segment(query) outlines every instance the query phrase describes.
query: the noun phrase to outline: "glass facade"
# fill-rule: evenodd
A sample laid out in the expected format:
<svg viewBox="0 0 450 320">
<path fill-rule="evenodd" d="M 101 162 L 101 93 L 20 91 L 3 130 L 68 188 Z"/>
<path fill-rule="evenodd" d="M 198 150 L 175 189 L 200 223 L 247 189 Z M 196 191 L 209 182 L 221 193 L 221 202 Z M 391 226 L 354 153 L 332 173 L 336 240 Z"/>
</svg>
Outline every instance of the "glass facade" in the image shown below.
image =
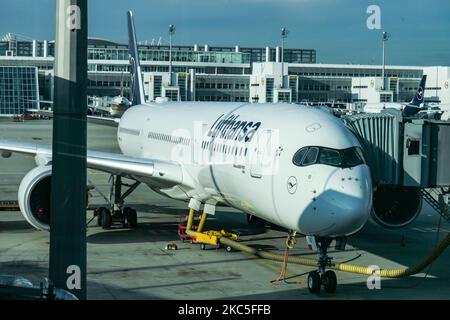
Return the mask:
<svg viewBox="0 0 450 320">
<path fill-rule="evenodd" d="M 0 56 L 6 56 L 8 51 L 12 51 L 14 56 L 18 56 L 29 57 L 33 56 L 33 41 L 22 41 L 14 39 L 9 40 L 11 41 L 0 41 Z M 36 41 L 36 57 L 43 57 L 45 49 L 45 41 Z M 47 42 L 47 57 L 54 57 L 54 42 Z"/>
<path fill-rule="evenodd" d="M 223 76 L 219 75 L 215 76 L 197 75 L 196 80 L 196 101 L 225 101 L 232 102 L 249 101 L 249 84 L 250 80 L 249 77 L 229 76 Z"/>
<path fill-rule="evenodd" d="M 198 46 L 196 51 L 193 46 L 173 46 L 172 51 L 172 59 L 176 62 L 222 63 L 241 64 L 249 64 L 253 62 L 262 62 L 266 61 L 266 48 L 239 48 L 239 52 L 235 52 L 235 47 L 209 47 L 206 52 L 204 46 Z M 128 60 L 128 47 L 110 41 L 98 39 L 90 39 L 88 49 L 88 59 L 93 60 Z M 14 56 L 33 56 L 33 41 L 20 41 L 14 39 L 10 41 L 0 41 L 0 56 L 6 56 L 6 52 L 11 49 L 14 53 Z M 316 63 L 316 51 L 312 49 L 296 49 L 284 48 L 284 61 L 288 63 Z M 139 50 L 142 61 L 169 61 L 169 46 L 160 46 L 140 45 Z M 44 46 L 47 45 L 47 56 L 53 57 L 55 49 L 53 42 L 36 41 L 36 57 L 43 57 L 45 49 Z M 276 48 L 269 48 L 269 61 L 275 61 L 276 52 Z"/>
<path fill-rule="evenodd" d="M 284 53 L 283 56 L 284 62 L 289 63 L 316 63 L 316 51 L 311 49 L 284 49 Z"/>
<path fill-rule="evenodd" d="M 276 58 L 277 48 L 269 48 L 187 46 L 173 46 L 172 56 L 174 64 L 172 71 L 178 75 L 185 74 L 184 78 L 177 82 L 180 88 L 179 99 L 183 101 L 190 100 L 191 96 L 203 101 L 249 101 L 250 91 L 249 84 L 251 75 L 255 73 L 252 63 L 269 61 L 274 62 Z M 286 83 L 291 92 L 292 102 L 355 102 L 356 97 L 352 96 L 352 77 L 381 77 L 381 70 L 380 66 L 362 65 L 316 64 L 316 51 L 312 49 L 295 49 L 285 48 L 283 56 L 287 64 L 288 76 Z M 101 39 L 89 39 L 88 54 L 88 95 L 97 96 L 116 96 L 123 91 L 125 95 L 129 95 L 129 77 L 128 46 Z M 140 44 L 139 49 L 142 62 L 141 66 L 143 73 L 156 73 L 153 96 L 158 97 L 168 89 L 163 85 L 161 75 L 169 72 L 169 47 L 165 45 L 160 46 Z M 393 91 L 393 101 L 411 101 L 416 89 L 417 83 L 423 73 L 423 67 L 393 67 L 387 66 L 385 75 L 390 78 L 389 89 Z M 44 100 L 51 100 L 53 59 L 2 59 L 2 66 L 36 66 L 39 72 L 39 88 Z M 33 42 L 12 38 L 8 41 L 0 41 L 0 56 L 11 55 L 29 57 L 33 55 Z M 266 75 L 265 98 L 260 100 L 257 95 L 251 99 L 260 102 L 273 102 L 277 99 L 287 100 L 284 94 L 275 96 L 274 75 Z M 54 57 L 54 42 L 35 41 L 35 57 L 43 57 L 45 51 L 48 57 Z M 195 74 L 195 92 L 190 92 L 191 81 L 189 74 L 192 69 Z"/>
<path fill-rule="evenodd" d="M 352 102 L 351 88 L 352 82 L 351 78 L 319 78 L 299 77 L 298 82 L 297 102 Z"/>
<path fill-rule="evenodd" d="M 29 109 L 36 108 L 39 95 L 38 89 L 37 68 L 35 67 L 10 67 L 0 66 L 0 114 L 7 115 L 15 115 L 22 114 Z"/>
<path fill-rule="evenodd" d="M 87 89 L 88 96 L 115 96 L 121 94 L 122 88 L 125 96 L 129 97 L 129 90 L 131 82 L 130 77 L 128 73 L 89 73 L 88 76 L 88 91 Z"/>
<path fill-rule="evenodd" d="M 316 63 L 316 50 L 312 49 L 297 49 L 285 48 L 283 56 L 284 62 L 289 63 Z M 266 62 L 266 48 L 243 48 L 239 48 L 240 52 L 249 54 L 251 62 Z M 269 48 L 269 54 L 268 61 L 275 61 L 276 57 L 276 48 Z M 225 47 L 213 47 L 209 50 L 214 51 L 224 51 L 230 48 Z"/>
<path fill-rule="evenodd" d="M 298 77 L 294 76 L 289 76 L 289 87 L 291 90 L 291 97 L 293 102 L 298 102 Z"/>
<path fill-rule="evenodd" d="M 187 101 L 188 91 L 188 87 L 189 85 L 188 80 L 187 73 L 178 73 L 177 76 L 177 83 L 179 88 L 180 96 L 180 100 L 183 101 Z"/>
<path fill-rule="evenodd" d="M 172 50 L 172 62 L 189 62 L 206 63 L 243 64 L 250 64 L 250 55 L 246 53 L 226 52 L 220 52 L 183 50 L 182 51 L 179 47 L 178 50 Z M 104 48 L 92 47 L 88 47 L 88 60 L 128 60 L 128 51 L 127 47 L 119 48 L 114 48 L 108 47 Z M 141 48 L 139 51 L 141 61 L 169 61 L 169 48 Z"/>
<path fill-rule="evenodd" d="M 162 76 L 159 76 L 155 75 L 154 80 L 154 96 L 156 97 L 160 97 L 162 92 Z"/>
<path fill-rule="evenodd" d="M 381 77 L 382 72 L 381 68 L 373 67 L 374 68 L 362 67 L 356 67 L 343 65 L 338 67 L 314 66 L 300 66 L 302 67 L 292 66 L 289 67 L 289 74 L 313 77 Z M 406 78 L 415 79 L 421 79 L 423 72 L 423 70 L 419 68 L 412 69 L 394 68 L 386 67 L 386 77 L 396 77 L 404 79 Z"/>
<path fill-rule="evenodd" d="M 272 78 L 266 78 L 266 101 L 269 102 L 273 102 L 274 84 L 274 79 Z"/>
<path fill-rule="evenodd" d="M 278 92 L 278 102 L 287 102 L 287 103 L 291 102 L 291 96 L 289 92 Z"/>
</svg>

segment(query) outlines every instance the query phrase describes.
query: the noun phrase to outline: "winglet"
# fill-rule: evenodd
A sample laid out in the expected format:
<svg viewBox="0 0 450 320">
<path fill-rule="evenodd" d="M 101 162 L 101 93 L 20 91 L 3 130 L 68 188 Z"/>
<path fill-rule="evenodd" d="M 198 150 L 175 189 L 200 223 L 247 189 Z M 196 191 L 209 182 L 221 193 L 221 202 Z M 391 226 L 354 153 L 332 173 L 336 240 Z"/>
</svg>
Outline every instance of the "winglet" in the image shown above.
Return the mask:
<svg viewBox="0 0 450 320">
<path fill-rule="evenodd" d="M 137 105 L 145 103 L 145 98 L 144 93 L 142 76 L 139 57 L 135 27 L 133 15 L 132 11 L 128 11 L 127 14 L 128 22 L 129 44 L 130 71 L 131 79 L 131 93 L 132 105 Z"/>
</svg>

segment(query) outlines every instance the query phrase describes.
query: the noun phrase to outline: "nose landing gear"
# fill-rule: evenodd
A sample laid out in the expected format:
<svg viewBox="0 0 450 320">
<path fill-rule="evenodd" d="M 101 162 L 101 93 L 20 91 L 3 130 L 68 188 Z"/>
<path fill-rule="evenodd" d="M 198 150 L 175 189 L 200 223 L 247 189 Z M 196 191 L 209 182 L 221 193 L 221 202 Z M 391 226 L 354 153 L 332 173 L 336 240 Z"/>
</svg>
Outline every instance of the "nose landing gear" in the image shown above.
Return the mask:
<svg viewBox="0 0 450 320">
<path fill-rule="evenodd" d="M 311 293 L 318 294 L 323 285 L 325 292 L 330 293 L 335 293 L 337 288 L 337 278 L 335 272 L 330 270 L 325 271 L 326 267 L 331 266 L 331 262 L 332 258 L 327 255 L 327 251 L 333 239 L 329 238 L 316 237 L 316 242 L 320 253 L 318 263 L 318 270 L 310 272 L 308 276 L 308 288 Z"/>
</svg>

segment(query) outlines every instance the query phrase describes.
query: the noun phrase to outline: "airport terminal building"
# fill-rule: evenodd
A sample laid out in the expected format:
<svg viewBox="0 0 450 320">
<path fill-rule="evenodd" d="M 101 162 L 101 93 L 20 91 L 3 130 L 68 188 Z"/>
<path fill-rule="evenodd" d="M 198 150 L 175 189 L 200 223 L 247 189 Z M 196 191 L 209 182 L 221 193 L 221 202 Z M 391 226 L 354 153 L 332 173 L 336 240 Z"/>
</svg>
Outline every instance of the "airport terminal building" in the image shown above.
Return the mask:
<svg viewBox="0 0 450 320">
<path fill-rule="evenodd" d="M 215 47 L 206 45 L 172 46 L 172 74 L 169 74 L 169 46 L 161 45 L 143 45 L 139 48 L 147 101 L 153 101 L 158 97 L 167 97 L 174 101 L 230 101 L 253 102 L 333 103 L 400 102 L 410 101 L 415 93 L 419 81 L 423 74 L 428 74 L 428 79 L 425 97 L 428 102 L 450 104 L 450 67 L 394 66 L 386 66 L 386 78 L 383 84 L 381 65 L 316 64 L 316 51 L 312 49 L 275 48 Z M 54 42 L 25 39 L 9 34 L 1 39 L 0 44 L 0 114 L 18 113 L 29 108 L 31 100 L 33 107 L 45 107 L 45 103 L 53 100 L 53 86 Z M 92 97 L 113 96 L 119 95 L 122 88 L 128 96 L 129 81 L 128 46 L 101 39 L 90 39 L 88 49 L 88 95 Z M 10 85 L 16 84 L 15 92 L 22 90 L 27 93 L 27 99 L 20 98 L 23 94 L 11 95 Z M 30 87 L 34 88 L 34 93 L 29 93 Z M 16 80 L 10 80 L 13 73 Z"/>
</svg>

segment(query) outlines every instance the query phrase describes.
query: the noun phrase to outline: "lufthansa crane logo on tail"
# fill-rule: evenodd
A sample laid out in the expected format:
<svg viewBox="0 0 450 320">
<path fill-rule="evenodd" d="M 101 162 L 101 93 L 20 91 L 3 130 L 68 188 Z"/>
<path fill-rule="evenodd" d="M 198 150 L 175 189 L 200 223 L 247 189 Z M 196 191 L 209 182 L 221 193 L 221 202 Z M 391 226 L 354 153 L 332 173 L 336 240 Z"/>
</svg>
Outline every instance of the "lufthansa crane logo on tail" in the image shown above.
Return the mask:
<svg viewBox="0 0 450 320">
<path fill-rule="evenodd" d="M 134 57 L 130 56 L 130 74 L 133 82 L 135 74 L 136 73 L 135 66 L 135 61 Z"/>
<path fill-rule="evenodd" d="M 287 189 L 290 194 L 294 194 L 297 190 L 298 184 L 296 177 L 292 176 L 288 179 L 287 184 Z"/>
<path fill-rule="evenodd" d="M 419 87 L 417 92 L 417 96 L 418 100 L 421 100 L 419 101 L 423 100 L 424 91 L 423 87 Z"/>
<path fill-rule="evenodd" d="M 136 71 L 135 64 L 135 60 L 133 56 L 130 56 L 129 61 L 130 59 L 130 74 L 131 78 L 130 80 L 131 86 L 131 90 L 134 90 L 135 84 L 135 75 Z M 132 94 L 133 99 L 134 101 L 134 97 Z"/>
</svg>

